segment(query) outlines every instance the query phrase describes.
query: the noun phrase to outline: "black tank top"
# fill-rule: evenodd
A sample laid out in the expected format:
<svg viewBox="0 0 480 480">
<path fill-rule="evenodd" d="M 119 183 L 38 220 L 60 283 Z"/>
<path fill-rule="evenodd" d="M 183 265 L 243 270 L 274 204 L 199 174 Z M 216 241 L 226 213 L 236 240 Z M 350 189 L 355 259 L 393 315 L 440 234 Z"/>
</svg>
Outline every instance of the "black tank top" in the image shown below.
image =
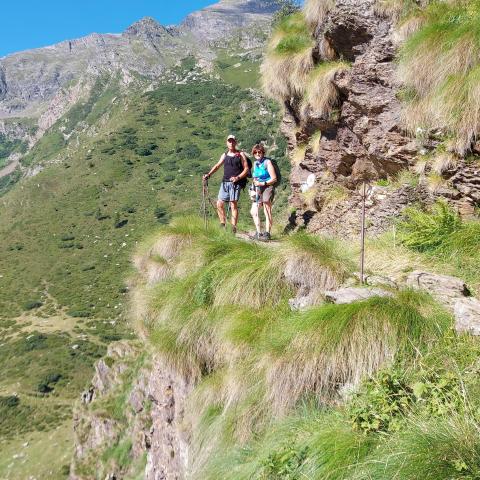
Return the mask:
<svg viewBox="0 0 480 480">
<path fill-rule="evenodd" d="M 224 161 L 224 169 L 223 182 L 229 182 L 231 177 L 239 176 L 243 171 L 242 158 L 239 151 L 232 156 L 226 154 Z"/>
</svg>

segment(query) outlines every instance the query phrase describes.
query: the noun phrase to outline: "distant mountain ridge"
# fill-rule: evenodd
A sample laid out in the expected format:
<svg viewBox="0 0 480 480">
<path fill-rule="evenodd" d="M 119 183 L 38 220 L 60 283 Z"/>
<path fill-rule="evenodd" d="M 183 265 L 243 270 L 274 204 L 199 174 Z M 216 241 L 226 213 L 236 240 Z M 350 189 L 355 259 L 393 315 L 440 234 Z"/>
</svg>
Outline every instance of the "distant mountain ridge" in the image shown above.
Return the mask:
<svg viewBox="0 0 480 480">
<path fill-rule="evenodd" d="M 214 56 L 215 41 L 223 45 L 237 36 L 239 43 L 246 42 L 244 46 L 251 47 L 257 45 L 251 38 L 257 35 L 255 25 L 264 25 L 266 30 L 273 15 L 279 7 L 278 0 L 221 0 L 220 2 L 187 16 L 179 26 L 163 26 L 152 18 L 147 17 L 137 21 L 120 34 L 102 34 L 94 33 L 78 39 L 67 40 L 51 46 L 16 53 L 0 58 L 0 120 L 19 117 L 30 117 L 39 118 L 47 110 L 49 102 L 65 89 L 69 89 L 82 78 L 118 72 L 122 75 L 124 83 L 128 84 L 137 77 L 156 78 L 168 68 L 189 55 L 210 59 Z M 60 103 L 65 102 L 63 95 Z"/>
</svg>

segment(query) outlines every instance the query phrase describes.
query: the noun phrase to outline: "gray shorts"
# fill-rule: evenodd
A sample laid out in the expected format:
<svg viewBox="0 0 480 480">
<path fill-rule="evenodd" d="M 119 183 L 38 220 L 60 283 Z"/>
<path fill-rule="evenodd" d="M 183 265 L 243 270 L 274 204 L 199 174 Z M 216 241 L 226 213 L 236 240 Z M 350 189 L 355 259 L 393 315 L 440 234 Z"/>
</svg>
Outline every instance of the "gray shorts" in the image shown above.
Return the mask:
<svg viewBox="0 0 480 480">
<path fill-rule="evenodd" d="M 222 181 L 219 192 L 218 196 L 218 200 L 226 202 L 238 201 L 240 196 L 241 186 L 237 183 L 230 182 L 226 182 Z"/>
<path fill-rule="evenodd" d="M 258 196 L 258 204 L 262 204 L 265 202 L 273 202 L 275 195 L 275 190 L 274 186 L 266 186 L 256 187 L 252 184 L 250 188 L 251 193 L 250 197 L 253 202 L 256 202 Z"/>
</svg>

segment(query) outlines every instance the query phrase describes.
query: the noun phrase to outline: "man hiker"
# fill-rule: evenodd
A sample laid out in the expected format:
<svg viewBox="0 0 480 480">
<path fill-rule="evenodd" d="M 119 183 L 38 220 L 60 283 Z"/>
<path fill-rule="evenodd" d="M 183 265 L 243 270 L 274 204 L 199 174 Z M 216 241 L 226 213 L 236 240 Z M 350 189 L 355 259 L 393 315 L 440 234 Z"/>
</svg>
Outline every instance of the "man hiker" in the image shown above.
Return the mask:
<svg viewBox="0 0 480 480">
<path fill-rule="evenodd" d="M 219 161 L 214 165 L 208 173 L 203 176 L 204 182 L 223 165 L 224 169 L 223 179 L 221 183 L 217 201 L 217 211 L 221 226 L 226 227 L 225 202 L 229 202 L 231 210 L 231 221 L 233 234 L 236 232 L 238 217 L 238 202 L 241 190 L 245 187 L 249 169 L 248 161 L 244 152 L 237 150 L 237 141 L 234 135 L 227 136 L 227 143 L 228 151 L 222 154 Z"/>
</svg>

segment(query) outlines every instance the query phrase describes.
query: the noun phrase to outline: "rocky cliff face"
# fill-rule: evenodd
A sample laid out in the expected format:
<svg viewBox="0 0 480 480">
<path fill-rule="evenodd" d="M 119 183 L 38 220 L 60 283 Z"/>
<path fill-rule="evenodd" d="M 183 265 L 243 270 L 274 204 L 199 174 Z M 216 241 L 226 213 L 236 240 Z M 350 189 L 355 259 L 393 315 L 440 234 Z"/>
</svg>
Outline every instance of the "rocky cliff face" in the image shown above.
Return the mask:
<svg viewBox="0 0 480 480">
<path fill-rule="evenodd" d="M 420 159 L 435 146 L 435 138 L 413 138 L 406 133 L 402 119 L 402 107 L 399 95 L 401 85 L 397 78 L 394 59 L 399 45 L 394 42 L 395 26 L 391 19 L 379 14 L 374 0 L 337 0 L 317 25 L 314 35 L 316 45 L 313 52 L 314 62 L 319 63 L 325 60 L 342 59 L 351 62 L 351 68 L 338 72 L 332 81 L 338 92 L 338 101 L 333 112 L 323 116 L 313 108 L 305 108 L 300 99 L 293 97 L 286 101 L 283 130 L 289 141 L 289 148 L 292 154 L 303 147 L 305 153 L 293 166 L 291 179 L 292 193 L 291 202 L 297 212 L 291 217 L 292 225 L 306 225 L 309 230 L 326 232 L 344 236 L 358 235 L 360 228 L 360 189 L 364 179 L 371 184 L 380 179 L 392 179 L 403 171 L 414 171 Z M 468 179 L 464 188 L 461 184 L 466 175 L 460 164 L 452 170 L 442 173 L 443 181 L 432 187 L 420 173 L 419 183 L 402 180 L 387 187 L 368 188 L 367 212 L 369 232 L 373 234 L 383 231 L 407 204 L 419 201 L 430 202 L 439 196 L 446 198 L 467 214 L 472 212 L 478 193 L 477 187 Z M 321 138 L 316 138 L 315 133 L 321 131 Z"/>
<path fill-rule="evenodd" d="M 185 401 L 193 386 L 159 357 L 147 357 L 135 343 L 121 342 L 110 345 L 106 357 L 97 363 L 96 372 L 89 390 L 82 395 L 82 402 L 75 414 L 74 420 L 75 442 L 74 460 L 71 470 L 70 479 L 100 478 L 119 479 L 141 474 L 146 480 L 173 479 L 184 478 L 188 461 L 188 432 L 184 420 Z M 117 461 L 120 450 L 128 457 L 128 462 Z"/>
</svg>

